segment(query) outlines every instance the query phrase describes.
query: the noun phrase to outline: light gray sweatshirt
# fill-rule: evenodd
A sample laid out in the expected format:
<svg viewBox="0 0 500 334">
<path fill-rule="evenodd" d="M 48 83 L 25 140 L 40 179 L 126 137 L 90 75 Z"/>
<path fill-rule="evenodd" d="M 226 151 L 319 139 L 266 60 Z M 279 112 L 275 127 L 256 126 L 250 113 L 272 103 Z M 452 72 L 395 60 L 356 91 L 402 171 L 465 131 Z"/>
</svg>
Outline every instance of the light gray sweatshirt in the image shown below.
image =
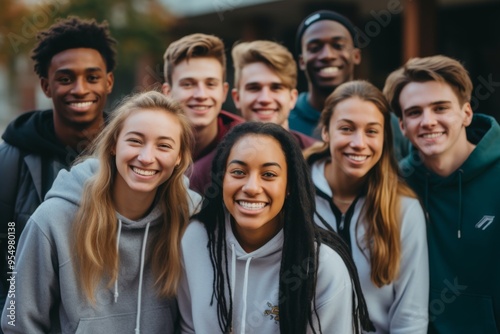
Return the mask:
<svg viewBox="0 0 500 334">
<path fill-rule="evenodd" d="M 158 297 L 151 266 L 151 240 L 159 230 L 161 219 L 161 213 L 158 206 L 154 207 L 147 216 L 137 221 L 131 221 L 117 213 L 117 224 L 119 224 L 118 244 L 120 264 L 117 282 L 108 288 L 106 279 L 100 283 L 95 292 L 96 303 L 92 306 L 84 296 L 82 290 L 77 281 L 72 254 L 72 224 L 79 205 L 84 183 L 98 169 L 98 160 L 91 159 L 72 168 L 70 172 L 64 170 L 60 172 L 46 198 L 29 220 L 17 246 L 15 272 L 15 284 L 11 286 L 1 319 L 2 328 L 5 333 L 121 333 L 158 333 L 174 333 L 178 315 L 176 300 L 171 298 Z M 189 195 L 193 210 L 197 207 L 201 199 L 199 195 L 190 191 Z"/>
<path fill-rule="evenodd" d="M 369 312 L 370 318 L 376 329 L 376 334 L 427 334 L 428 319 L 429 273 L 426 228 L 424 213 L 417 199 L 404 196 L 401 199 L 400 231 L 401 235 L 401 258 L 399 275 L 390 283 L 379 288 L 371 280 L 371 273 L 370 256 L 365 238 L 366 232 L 366 218 L 364 214 L 364 205 L 366 200 L 364 196 L 357 201 L 350 222 L 346 213 L 338 220 L 332 210 L 332 191 L 324 175 L 324 171 L 326 160 L 321 160 L 314 163 L 311 167 L 312 178 L 317 190 L 316 199 L 317 212 L 323 217 L 333 230 L 338 231 L 344 228 L 349 230 L 353 260 L 358 271 L 361 286 Z M 329 229 L 316 215 L 315 220 L 321 228 Z"/>
<path fill-rule="evenodd" d="M 279 292 L 280 270 L 284 237 L 283 229 L 262 247 L 250 253 L 246 252 L 241 246 L 233 233 L 228 213 L 226 219 L 226 240 L 229 258 L 228 269 L 233 296 L 226 290 L 226 299 L 233 298 L 233 333 L 244 334 L 272 334 L 280 332 L 279 322 L 288 320 L 279 318 Z M 183 259 L 185 270 L 178 293 L 179 308 L 181 316 L 181 333 L 213 334 L 222 333 L 218 322 L 217 302 L 213 297 L 213 270 L 207 245 L 208 237 L 206 228 L 197 220 L 190 222 L 182 241 Z M 323 333 L 335 333 L 348 334 L 353 333 L 352 302 L 353 293 L 351 279 L 343 260 L 333 249 L 324 244 L 320 246 L 315 305 Z M 304 262 L 303 266 L 284 273 L 283 282 L 294 285 L 302 283 L 294 274 L 304 275 L 308 264 Z M 318 325 L 315 320 L 314 325 L 318 333 Z M 307 333 L 313 332 L 308 325 Z"/>
</svg>

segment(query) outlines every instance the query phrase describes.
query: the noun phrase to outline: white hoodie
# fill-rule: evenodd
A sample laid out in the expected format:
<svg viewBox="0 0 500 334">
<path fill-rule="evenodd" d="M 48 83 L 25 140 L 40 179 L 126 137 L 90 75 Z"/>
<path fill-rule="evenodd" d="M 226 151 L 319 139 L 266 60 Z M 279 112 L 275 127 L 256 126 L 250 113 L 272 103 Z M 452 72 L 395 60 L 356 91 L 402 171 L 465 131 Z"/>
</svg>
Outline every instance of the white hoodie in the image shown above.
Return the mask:
<svg viewBox="0 0 500 334">
<path fill-rule="evenodd" d="M 279 274 L 281 262 L 283 241 L 283 230 L 260 248 L 250 253 L 245 252 L 238 242 L 232 231 L 228 213 L 226 219 L 226 239 L 229 260 L 228 269 L 233 294 L 233 333 L 260 334 L 279 333 L 279 321 L 287 321 L 278 317 L 278 300 Z M 182 241 L 183 260 L 185 268 L 178 295 L 178 303 L 181 316 L 181 333 L 221 333 L 218 321 L 216 299 L 211 306 L 213 287 L 213 269 L 209 255 L 207 231 L 200 221 L 192 221 L 188 227 Z M 352 303 L 353 292 L 349 273 L 341 257 L 332 249 L 322 243 L 319 254 L 319 265 L 316 292 L 316 305 L 323 333 L 337 333 L 348 334 L 353 332 Z M 285 274 L 284 281 L 293 284 L 300 284 L 300 280 Z M 304 268 L 295 268 L 304 274 Z M 226 301 L 230 295 L 226 290 Z M 309 327 L 308 332 L 312 332 Z"/>
<path fill-rule="evenodd" d="M 350 221 L 345 223 L 349 229 L 352 256 L 358 272 L 362 290 L 368 309 L 370 318 L 376 329 L 377 334 L 385 333 L 398 334 L 406 333 L 411 334 L 427 333 L 428 319 L 429 280 L 428 256 L 425 219 L 422 208 L 417 198 L 401 197 L 401 218 L 400 227 L 402 252 L 399 276 L 392 283 L 379 288 L 374 285 L 370 278 L 371 270 L 368 251 L 364 241 L 366 222 L 362 213 L 366 198 L 361 196 L 355 204 L 354 212 Z M 338 223 L 330 205 L 332 201 L 332 192 L 324 175 L 326 159 L 314 163 L 311 167 L 313 181 L 317 189 L 316 202 L 317 211 L 334 230 L 338 230 Z M 323 228 L 328 229 L 319 218 L 315 216 L 316 223 Z M 318 191 L 323 193 L 324 197 L 318 195 Z"/>
</svg>

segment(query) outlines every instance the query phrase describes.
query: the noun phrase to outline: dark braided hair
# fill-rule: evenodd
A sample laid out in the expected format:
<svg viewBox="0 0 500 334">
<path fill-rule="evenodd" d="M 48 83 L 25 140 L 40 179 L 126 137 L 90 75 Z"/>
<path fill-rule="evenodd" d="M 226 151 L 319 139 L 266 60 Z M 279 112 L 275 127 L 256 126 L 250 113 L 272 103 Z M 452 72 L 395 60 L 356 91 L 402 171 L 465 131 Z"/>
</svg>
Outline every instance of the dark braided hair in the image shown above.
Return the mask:
<svg viewBox="0 0 500 334">
<path fill-rule="evenodd" d="M 313 326 L 313 315 L 318 319 L 319 333 L 322 333 L 320 323 L 315 304 L 315 295 L 320 243 L 325 242 L 342 256 L 354 282 L 358 280 L 356 270 L 347 247 L 339 237 L 320 230 L 314 223 L 313 216 L 315 211 L 314 188 L 308 168 L 298 144 L 293 136 L 280 126 L 272 123 L 248 122 L 236 126 L 225 136 L 218 147 L 212 165 L 211 176 L 212 184 L 206 188 L 203 207 L 196 217 L 206 228 L 209 240 L 207 245 L 214 272 L 212 303 L 216 300 L 219 325 L 222 332 L 227 333 L 232 329 L 232 313 L 233 307 L 231 298 L 226 298 L 225 292 L 227 288 L 230 296 L 232 288 L 229 281 L 228 256 L 225 235 L 225 220 L 223 197 L 223 180 L 230 151 L 236 142 L 247 135 L 264 135 L 275 139 L 280 143 L 286 159 L 288 176 L 287 189 L 289 193 L 285 201 L 282 213 L 284 221 L 284 237 L 279 282 L 280 297 L 279 301 L 280 319 L 280 333 L 306 333 L 308 324 L 314 333 L 318 333 Z M 358 281 L 354 286 L 354 308 L 363 308 L 361 315 L 367 315 L 366 307 Z M 359 318 L 360 312 L 353 312 L 354 321 L 353 327 L 359 330 L 359 324 L 367 321 Z M 303 283 L 298 286 L 290 284 L 284 279 L 295 275 Z M 306 274 L 305 280 L 302 273 L 296 273 L 291 269 L 298 266 L 304 268 L 304 263 Z"/>
<path fill-rule="evenodd" d="M 110 36 L 110 34 L 106 20 L 99 24 L 93 19 L 89 20 L 81 19 L 75 16 L 71 16 L 65 19 L 59 19 L 51 26 L 46 30 L 42 31 L 37 34 L 37 38 L 38 42 L 32 52 L 31 58 L 35 61 L 34 70 L 40 78 L 46 78 L 48 74 L 48 68 L 54 55 L 69 49 L 80 48 L 88 48 L 97 50 L 105 60 L 107 72 L 112 72 L 116 65 L 116 53 L 115 46 L 117 41 Z"/>
</svg>

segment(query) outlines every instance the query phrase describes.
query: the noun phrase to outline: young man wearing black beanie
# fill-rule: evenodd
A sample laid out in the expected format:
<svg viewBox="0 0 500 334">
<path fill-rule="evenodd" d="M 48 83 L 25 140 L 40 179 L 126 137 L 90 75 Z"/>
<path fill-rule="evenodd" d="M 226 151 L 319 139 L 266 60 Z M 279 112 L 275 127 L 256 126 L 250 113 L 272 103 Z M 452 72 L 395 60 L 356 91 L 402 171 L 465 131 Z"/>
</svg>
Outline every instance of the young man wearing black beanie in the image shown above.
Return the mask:
<svg viewBox="0 0 500 334">
<path fill-rule="evenodd" d="M 296 49 L 300 69 L 304 71 L 308 82 L 308 91 L 300 94 L 296 105 L 289 117 L 290 128 L 308 135 L 320 138 L 319 133 L 316 129 L 325 100 L 336 87 L 345 82 L 353 80 L 354 67 L 361 62 L 361 51 L 357 46 L 354 25 L 344 16 L 333 11 L 321 10 L 311 14 L 304 19 L 299 26 L 296 36 Z"/>
</svg>

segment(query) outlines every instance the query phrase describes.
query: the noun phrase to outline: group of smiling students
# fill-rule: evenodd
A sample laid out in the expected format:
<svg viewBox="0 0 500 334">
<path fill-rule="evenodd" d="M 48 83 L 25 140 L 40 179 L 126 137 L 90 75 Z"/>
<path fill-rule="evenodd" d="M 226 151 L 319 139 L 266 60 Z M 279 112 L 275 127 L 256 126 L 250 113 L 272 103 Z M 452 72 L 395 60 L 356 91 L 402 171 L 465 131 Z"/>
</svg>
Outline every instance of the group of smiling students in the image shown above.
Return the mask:
<svg viewBox="0 0 500 334">
<path fill-rule="evenodd" d="M 425 318 L 427 298 L 425 227 L 422 210 L 407 188 L 398 181 L 396 164 L 385 138 L 390 138 L 388 107 L 379 91 L 367 82 L 354 81 L 341 87 L 329 98 L 323 119 L 324 147 L 310 155 L 313 179 L 297 142 L 289 132 L 274 123 L 248 122 L 235 126 L 218 146 L 211 172 L 212 186 L 204 199 L 189 189 L 185 173 L 191 162 L 192 134 L 189 123 L 180 106 L 161 93 L 152 91 L 128 97 L 112 114 L 110 121 L 96 140 L 92 157 L 59 174 L 45 200 L 31 218 L 24 231 L 17 252 L 16 327 L 3 326 L 10 332 L 28 333 L 47 332 L 108 333 L 129 332 L 132 327 L 144 333 L 174 333 L 179 325 L 182 332 L 212 333 L 225 332 L 250 333 L 257 331 L 265 333 L 349 333 L 372 328 L 349 250 L 338 236 L 319 227 L 327 228 L 336 219 L 342 219 L 352 238 L 351 248 L 357 264 L 366 303 L 376 305 L 371 313 L 373 320 L 395 315 L 402 323 L 408 316 L 413 326 L 416 312 Z M 349 132 L 349 127 L 369 120 L 369 136 L 380 143 L 371 167 L 362 171 L 346 162 L 336 154 L 339 140 Z M 331 215 L 329 207 L 337 208 L 333 213 L 343 209 L 342 203 L 323 203 L 324 199 L 315 195 L 314 185 L 329 194 L 331 181 L 360 193 L 342 218 Z M 389 213 L 400 207 L 401 215 L 384 217 L 383 205 Z M 375 227 L 388 230 L 386 239 Z M 422 223 L 408 225 L 409 217 Z M 408 241 L 401 245 L 399 233 Z M 361 214 L 365 201 L 369 203 Z M 374 202 L 381 197 L 380 206 Z"/>
<path fill-rule="evenodd" d="M 321 140 L 303 151 L 292 132 L 273 122 L 249 121 L 233 126 L 217 145 L 209 173 L 209 183 L 202 195 L 191 190 L 188 177 L 192 171 L 192 152 L 195 142 L 191 122 L 180 104 L 161 92 L 149 91 L 128 96 L 113 111 L 106 126 L 93 142 L 89 155 L 80 159 L 69 171 L 61 170 L 45 199 L 26 225 L 17 249 L 15 298 L 7 298 L 2 317 L 2 329 L 7 333 L 132 333 L 208 333 L 426 333 L 428 328 L 429 266 L 425 217 L 419 200 L 400 175 L 394 152 L 390 107 L 386 96 L 397 101 L 405 87 L 396 80 L 401 68 L 387 82 L 386 95 L 367 81 L 349 81 L 338 86 L 326 99 L 319 121 Z M 15 309 L 15 326 L 8 324 L 13 304 Z"/>
</svg>

